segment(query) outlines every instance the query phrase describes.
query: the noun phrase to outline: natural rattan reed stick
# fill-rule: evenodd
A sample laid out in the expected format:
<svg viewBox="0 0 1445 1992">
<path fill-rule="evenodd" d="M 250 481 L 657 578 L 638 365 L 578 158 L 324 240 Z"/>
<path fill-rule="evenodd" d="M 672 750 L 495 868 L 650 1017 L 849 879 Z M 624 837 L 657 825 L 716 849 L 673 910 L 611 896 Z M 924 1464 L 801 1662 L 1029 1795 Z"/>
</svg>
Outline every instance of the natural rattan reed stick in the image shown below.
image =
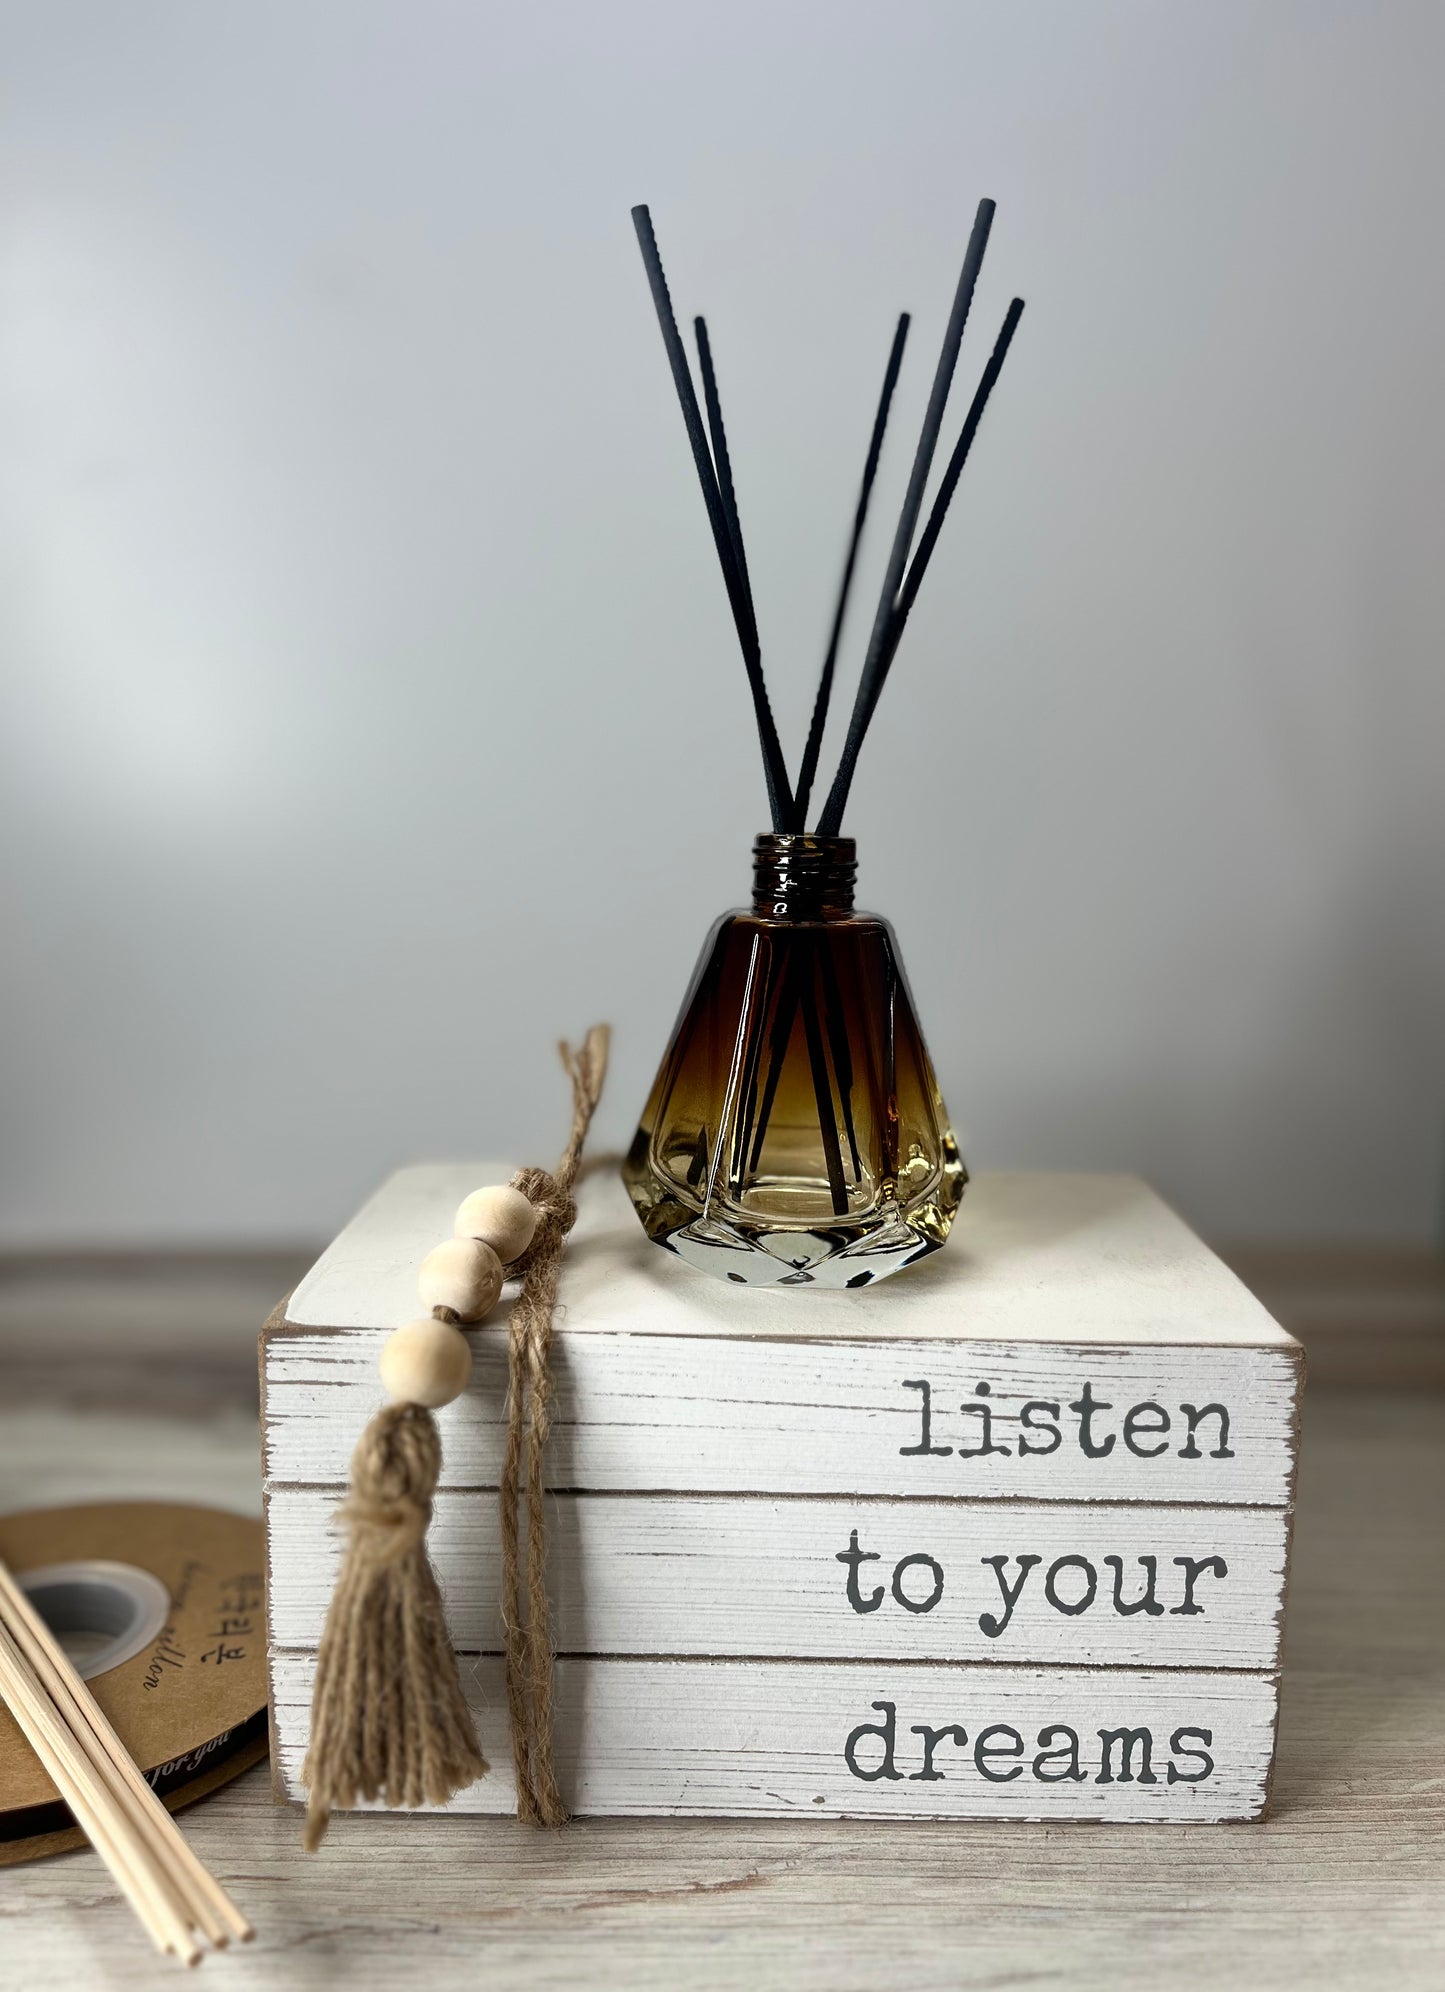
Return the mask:
<svg viewBox="0 0 1445 1992">
<path fill-rule="evenodd" d="M 198 1859 L 44 1621 L 10 1571 L 0 1561 L 0 1619 L 63 1717 L 99 1768 L 159 1864 L 168 1872 L 193 1926 L 219 1948 L 234 1939 L 250 1941 L 255 1930 L 222 1887 Z"/>
<path fill-rule="evenodd" d="M 0 1626 L 0 1693 L 74 1818 L 97 1851 L 159 1950 L 175 1952 L 187 1964 L 199 1958 L 199 1947 L 186 1932 L 172 1894 L 121 1813 L 104 1778 L 62 1718 L 7 1630 Z"/>
<path fill-rule="evenodd" d="M 195 1933 L 217 1946 L 253 1935 L 250 1925 L 191 1851 L 45 1623 L 8 1570 L 0 1562 L 0 1692 L 79 1825 L 95 1847 L 158 1947 L 191 1965 L 202 1955 Z"/>
</svg>

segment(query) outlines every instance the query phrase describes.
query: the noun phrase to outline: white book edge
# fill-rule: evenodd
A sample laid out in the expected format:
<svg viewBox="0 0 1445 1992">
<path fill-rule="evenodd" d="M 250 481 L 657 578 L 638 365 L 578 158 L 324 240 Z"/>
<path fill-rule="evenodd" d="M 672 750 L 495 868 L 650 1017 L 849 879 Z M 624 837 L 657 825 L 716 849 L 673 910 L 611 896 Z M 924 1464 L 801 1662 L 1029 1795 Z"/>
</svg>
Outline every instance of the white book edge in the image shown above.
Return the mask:
<svg viewBox="0 0 1445 1992">
<path fill-rule="evenodd" d="M 1286 1505 L 1292 1496 L 1298 1369 L 1290 1347 L 874 1341 L 666 1338 L 653 1335 L 572 1334 L 564 1320 L 553 1345 L 554 1406 L 546 1473 L 553 1488 L 646 1491 Z M 386 1330 L 288 1331 L 268 1337 L 264 1351 L 263 1470 L 267 1484 L 342 1484 L 356 1439 L 382 1400 L 377 1365 Z M 507 1351 L 505 1329 L 490 1323 L 470 1335 L 474 1366 L 467 1391 L 439 1414 L 446 1486 L 496 1486 L 504 1449 Z"/>
<path fill-rule="evenodd" d="M 1278 1687 L 1273 1675 L 1072 1669 L 656 1660 L 559 1660 L 556 1666 L 556 1760 L 565 1802 L 583 1816 L 1001 1819 L 1214 1822 L 1258 1818 L 1267 1802 Z M 491 1772 L 443 1808 L 454 1813 L 506 1815 L 516 1810 L 501 1661 L 464 1662 L 465 1685 Z M 275 1766 L 284 1796 L 300 1800 L 314 1657 L 279 1653 L 273 1661 Z"/>
<path fill-rule="evenodd" d="M 1174 1508 L 657 1496 L 559 1495 L 548 1506 L 548 1570 L 554 1649 L 564 1655 L 900 1660 L 1269 1670 L 1278 1664 L 1289 1516 L 1282 1509 Z M 305 1650 L 317 1646 L 340 1566 L 345 1524 L 336 1520 L 340 1490 L 281 1489 L 268 1496 L 270 1633 L 275 1647 Z M 428 1541 L 456 1648 L 471 1653 L 502 1653 L 500 1521 L 496 1499 L 470 1492 L 442 1492 L 436 1499 Z"/>
</svg>

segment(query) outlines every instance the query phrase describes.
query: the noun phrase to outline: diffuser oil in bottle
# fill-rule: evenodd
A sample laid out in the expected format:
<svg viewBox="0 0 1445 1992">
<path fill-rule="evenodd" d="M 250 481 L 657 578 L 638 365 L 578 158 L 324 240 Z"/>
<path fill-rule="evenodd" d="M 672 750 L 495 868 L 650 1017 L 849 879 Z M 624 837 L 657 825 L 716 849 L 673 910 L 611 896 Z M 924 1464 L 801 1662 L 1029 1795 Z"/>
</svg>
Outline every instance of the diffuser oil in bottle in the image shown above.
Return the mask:
<svg viewBox="0 0 1445 1992">
<path fill-rule="evenodd" d="M 742 1284 L 859 1288 L 910 1264 L 944 1244 L 967 1180 L 888 922 L 853 909 L 855 846 L 850 838 L 778 834 L 756 839 L 753 908 L 724 914 L 710 933 L 624 1167 L 624 1179 L 649 1237 L 703 1270 Z"/>
</svg>

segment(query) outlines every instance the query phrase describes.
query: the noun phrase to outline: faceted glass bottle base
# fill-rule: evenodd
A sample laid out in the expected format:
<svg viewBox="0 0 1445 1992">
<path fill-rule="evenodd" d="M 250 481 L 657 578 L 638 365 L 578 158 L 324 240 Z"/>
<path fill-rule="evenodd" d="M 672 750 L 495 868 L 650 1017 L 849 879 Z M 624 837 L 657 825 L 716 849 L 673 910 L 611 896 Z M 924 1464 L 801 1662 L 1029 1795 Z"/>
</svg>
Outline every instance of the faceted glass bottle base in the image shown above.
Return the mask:
<svg viewBox="0 0 1445 1992">
<path fill-rule="evenodd" d="M 701 1270 L 735 1283 L 753 1286 L 812 1286 L 828 1289 L 858 1288 L 876 1282 L 932 1253 L 944 1243 L 967 1182 L 967 1172 L 950 1129 L 941 1137 L 941 1168 L 934 1192 L 907 1209 L 887 1201 L 861 1221 L 816 1222 L 804 1228 L 781 1227 L 775 1218 L 750 1219 L 741 1209 L 711 1212 L 655 1176 L 647 1166 L 646 1143 L 639 1137 L 624 1166 L 624 1180 L 649 1238 Z M 817 1201 L 827 1201 L 827 1181 L 810 1185 Z"/>
</svg>

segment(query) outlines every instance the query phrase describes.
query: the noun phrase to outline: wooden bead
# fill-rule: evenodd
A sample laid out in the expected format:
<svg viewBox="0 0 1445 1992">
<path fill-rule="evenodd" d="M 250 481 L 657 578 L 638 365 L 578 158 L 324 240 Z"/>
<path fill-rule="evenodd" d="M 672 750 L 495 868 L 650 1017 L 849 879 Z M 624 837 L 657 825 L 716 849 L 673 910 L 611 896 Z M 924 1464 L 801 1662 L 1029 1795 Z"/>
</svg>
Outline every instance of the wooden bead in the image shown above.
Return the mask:
<svg viewBox="0 0 1445 1992">
<path fill-rule="evenodd" d="M 493 1185 L 476 1190 L 463 1201 L 456 1214 L 455 1229 L 457 1236 L 481 1240 L 490 1246 L 504 1265 L 518 1258 L 532 1242 L 538 1220 L 537 1210 L 520 1191 L 508 1185 Z"/>
<path fill-rule="evenodd" d="M 502 1263 L 492 1246 L 477 1237 L 453 1237 L 436 1246 L 423 1260 L 418 1275 L 418 1295 L 424 1309 L 448 1308 L 465 1322 L 481 1321 L 495 1306 L 504 1282 Z"/>
<path fill-rule="evenodd" d="M 391 1334 L 382 1348 L 379 1365 L 382 1383 L 393 1403 L 414 1403 L 434 1410 L 455 1400 L 465 1388 L 471 1371 L 471 1351 L 465 1337 L 456 1326 L 428 1316 L 409 1322 Z"/>
</svg>

